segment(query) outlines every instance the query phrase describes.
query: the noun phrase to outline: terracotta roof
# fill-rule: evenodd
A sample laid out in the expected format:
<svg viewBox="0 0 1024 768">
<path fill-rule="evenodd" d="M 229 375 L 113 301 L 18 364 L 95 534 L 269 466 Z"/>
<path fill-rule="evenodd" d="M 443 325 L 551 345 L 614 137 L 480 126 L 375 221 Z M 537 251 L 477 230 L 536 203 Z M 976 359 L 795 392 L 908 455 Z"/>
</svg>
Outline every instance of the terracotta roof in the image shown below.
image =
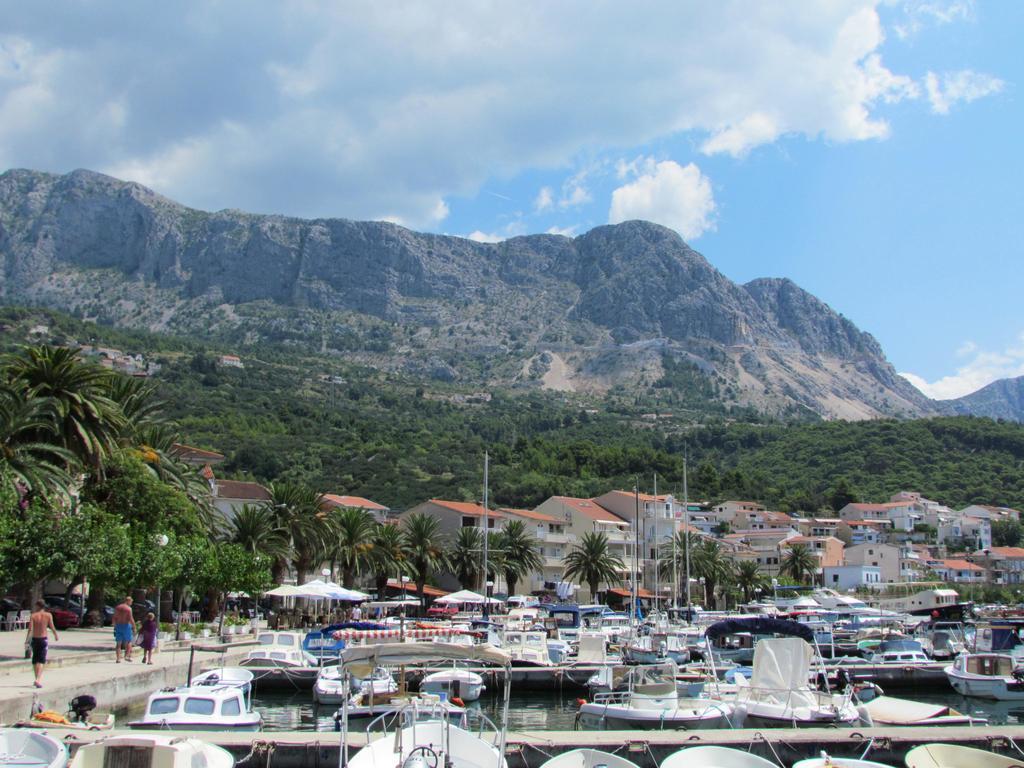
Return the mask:
<svg viewBox="0 0 1024 768">
<path fill-rule="evenodd" d="M 738 539 L 762 537 L 785 537 L 787 532 L 783 530 L 777 529 L 763 530 L 759 528 L 754 530 L 745 530 L 735 531 L 725 535 L 724 539 Z M 798 536 L 793 538 L 799 538 Z"/>
<path fill-rule="evenodd" d="M 430 499 L 428 503 L 443 507 L 467 516 L 483 517 L 485 514 L 489 517 L 500 518 L 505 516 L 496 510 L 486 510 L 479 504 L 472 502 L 465 502 L 449 501 L 437 499 Z"/>
<path fill-rule="evenodd" d="M 594 520 L 627 525 L 629 521 L 626 521 L 602 507 L 592 499 L 584 499 L 580 498 L 556 496 L 554 498 L 584 515 Z"/>
<path fill-rule="evenodd" d="M 628 598 L 632 596 L 632 591 L 629 589 L 617 587 L 612 587 L 607 590 L 608 593 Z M 639 588 L 637 591 L 638 598 L 647 599 L 651 599 L 655 597 L 655 594 L 644 588 Z"/>
<path fill-rule="evenodd" d="M 388 511 L 387 507 L 362 497 L 345 495 L 329 494 L 323 494 L 323 500 L 331 506 L 348 507 L 374 511 Z"/>
<path fill-rule="evenodd" d="M 533 510 L 504 508 L 497 510 L 506 515 L 547 522 L 563 523 L 563 520 L 547 514 Z"/>
<path fill-rule="evenodd" d="M 397 579 L 390 579 L 387 583 L 388 588 L 404 590 L 406 592 L 416 593 L 416 584 L 411 581 L 405 584 L 400 583 Z M 441 597 L 450 593 L 441 589 L 428 585 L 424 585 L 423 594 L 428 597 Z"/>
<path fill-rule="evenodd" d="M 1018 547 L 991 547 L 988 552 L 999 557 L 1010 558 L 1024 558 L 1024 548 Z M 984 554 L 987 550 L 979 550 L 976 554 Z"/>
<path fill-rule="evenodd" d="M 846 522 L 848 526 L 860 526 L 879 527 L 892 526 L 892 520 L 851 520 Z"/>
<path fill-rule="evenodd" d="M 666 495 L 660 495 L 656 496 L 649 494 L 642 493 L 636 494 L 632 491 L 618 490 L 613 490 L 608 493 L 620 495 L 633 499 L 638 497 L 640 501 L 667 501 L 669 497 Z"/>
<path fill-rule="evenodd" d="M 912 499 L 907 501 L 897 502 L 881 503 L 877 504 L 873 503 L 851 503 L 847 505 L 855 509 L 863 511 L 884 511 L 896 508 L 905 507 L 912 503 Z"/>
<path fill-rule="evenodd" d="M 268 501 L 271 497 L 269 491 L 258 483 L 245 481 L 223 480 L 217 480 L 216 484 L 217 498 L 236 499 L 254 501 Z"/>
<path fill-rule="evenodd" d="M 803 543 L 828 540 L 830 539 L 840 541 L 839 539 L 833 536 L 797 536 L 786 539 L 786 543 Z"/>
<path fill-rule="evenodd" d="M 216 452 L 178 443 L 173 443 L 171 450 L 171 454 L 182 461 L 187 463 L 191 462 L 198 463 L 219 463 L 225 459 L 224 455 Z"/>
<path fill-rule="evenodd" d="M 953 559 L 951 560 L 943 560 L 939 561 L 944 568 L 958 570 L 965 570 L 982 572 L 986 569 L 977 565 L 964 560 Z"/>
</svg>

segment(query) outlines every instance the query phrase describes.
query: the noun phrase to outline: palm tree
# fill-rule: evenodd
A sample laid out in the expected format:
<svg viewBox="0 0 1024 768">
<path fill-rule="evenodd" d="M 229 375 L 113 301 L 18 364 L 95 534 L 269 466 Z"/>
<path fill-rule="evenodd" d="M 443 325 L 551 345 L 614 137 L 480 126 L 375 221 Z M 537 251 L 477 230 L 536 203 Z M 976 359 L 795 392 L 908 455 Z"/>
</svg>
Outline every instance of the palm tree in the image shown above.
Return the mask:
<svg viewBox="0 0 1024 768">
<path fill-rule="evenodd" d="M 567 555 L 564 560 L 564 578 L 569 579 L 576 577 L 587 583 L 590 590 L 591 599 L 595 599 L 601 581 L 610 583 L 621 583 L 620 573 L 625 567 L 621 559 L 609 550 L 607 535 L 601 532 L 587 532 Z"/>
<path fill-rule="evenodd" d="M 801 584 L 811 579 L 816 572 L 818 563 L 817 559 L 807 546 L 803 544 L 792 544 L 789 549 L 789 553 L 785 556 L 781 565 L 780 572 L 788 575 Z"/>
<path fill-rule="evenodd" d="M 753 560 L 743 560 L 736 565 L 734 573 L 736 586 L 741 590 L 744 602 L 749 602 L 753 594 L 760 588 L 764 588 L 767 584 L 767 580 L 764 574 L 760 570 L 759 564 Z"/>
<path fill-rule="evenodd" d="M 377 525 L 372 536 L 373 546 L 369 553 L 370 567 L 374 575 L 378 600 L 384 600 L 388 580 L 394 575 L 399 577 L 406 572 L 405 554 L 403 548 L 403 540 L 402 531 L 398 525 L 390 523 Z"/>
<path fill-rule="evenodd" d="M 481 530 L 474 526 L 467 526 L 459 529 L 449 555 L 449 566 L 463 588 L 473 590 L 478 588 L 480 573 L 482 569 L 481 555 L 483 544 Z"/>
<path fill-rule="evenodd" d="M 440 524 L 437 519 L 422 513 L 414 513 L 403 519 L 402 536 L 403 550 L 406 563 L 425 608 L 426 600 L 423 591 L 430 574 L 447 567 L 448 560 L 445 550 L 445 542 L 440 530 Z"/>
<path fill-rule="evenodd" d="M 72 454 L 53 441 L 57 434 L 54 416 L 53 401 L 47 398 L 27 396 L 23 388 L 0 385 L 0 465 L 5 467 L 30 491 L 42 494 L 52 489 L 66 494 L 72 481 L 64 468 L 73 460 Z"/>
<path fill-rule="evenodd" d="M 238 509 L 229 524 L 227 537 L 230 542 L 240 545 L 248 552 L 265 556 L 271 560 L 287 560 L 291 554 L 288 531 L 280 526 L 277 516 L 268 507 L 246 504 Z"/>
<path fill-rule="evenodd" d="M 301 484 L 282 482 L 271 484 L 269 488 L 270 498 L 264 505 L 273 511 L 279 526 L 287 530 L 291 547 L 291 564 L 295 571 L 297 583 L 303 583 L 311 570 L 324 560 L 329 547 L 330 529 L 321 494 Z M 287 562 L 277 561 L 275 565 L 275 578 L 280 582 Z"/>
<path fill-rule="evenodd" d="M 497 549 L 501 554 L 501 569 L 505 578 L 508 594 L 514 596 L 518 580 L 530 573 L 541 569 L 543 561 L 539 554 L 537 541 L 527 530 L 523 520 L 512 520 L 507 522 L 497 537 Z"/>
<path fill-rule="evenodd" d="M 687 542 L 689 543 L 691 558 L 691 574 L 693 569 L 693 553 L 704 537 L 692 531 L 679 530 L 671 540 L 662 543 L 659 549 L 659 575 L 664 578 L 672 579 L 677 577 L 679 581 L 673 587 L 675 594 L 681 594 L 683 590 L 683 584 L 686 578 L 686 560 Z"/>
<path fill-rule="evenodd" d="M 691 571 L 699 578 L 703 578 L 705 587 L 705 603 L 713 609 L 716 604 L 716 591 L 718 587 L 728 582 L 732 574 L 732 564 L 725 556 L 724 552 L 718 542 L 710 539 L 705 539 L 691 550 Z"/>
<path fill-rule="evenodd" d="M 98 473 L 102 473 L 102 463 L 115 447 L 117 438 L 124 426 L 124 417 L 117 403 L 110 397 L 112 373 L 97 365 L 81 361 L 76 350 L 58 347 L 41 346 L 25 348 L 12 358 L 6 370 L 11 380 L 25 385 L 34 396 L 52 399 L 56 416 L 56 426 L 60 443 L 86 466 Z"/>
<path fill-rule="evenodd" d="M 373 545 L 373 535 L 376 523 L 371 514 L 365 510 L 351 507 L 334 510 L 328 515 L 332 526 L 330 552 L 333 573 L 335 563 L 340 567 L 343 587 L 350 589 L 354 586 L 355 578 L 363 566 L 367 564 Z"/>
</svg>

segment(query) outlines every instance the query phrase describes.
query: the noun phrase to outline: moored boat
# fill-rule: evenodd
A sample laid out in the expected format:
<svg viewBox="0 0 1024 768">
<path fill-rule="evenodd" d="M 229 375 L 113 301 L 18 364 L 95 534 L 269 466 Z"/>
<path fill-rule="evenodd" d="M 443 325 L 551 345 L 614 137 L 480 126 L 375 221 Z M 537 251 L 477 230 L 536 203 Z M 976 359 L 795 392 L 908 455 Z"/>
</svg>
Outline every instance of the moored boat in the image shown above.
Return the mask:
<svg viewBox="0 0 1024 768">
<path fill-rule="evenodd" d="M 257 712 L 251 711 L 245 694 L 241 687 L 229 685 L 201 685 L 166 689 L 153 693 L 149 698 L 143 716 L 138 720 L 128 723 L 128 727 L 135 730 L 246 731 L 259 731 L 262 726 L 262 716 Z"/>
<path fill-rule="evenodd" d="M 819 757 L 811 758 L 795 762 L 792 768 L 892 768 L 885 764 L 861 759 L 838 757 L 834 757 L 829 755 L 823 751 Z"/>
<path fill-rule="evenodd" d="M 906 768 L 1020 768 L 1021 758 L 1006 756 L 983 750 L 951 744 L 934 743 L 921 745 L 910 750 L 905 757 Z"/>
<path fill-rule="evenodd" d="M 47 734 L 25 729 L 3 728 L 0 731 L 0 766 L 14 768 L 64 768 L 67 764 L 67 751 L 62 743 Z"/>
<path fill-rule="evenodd" d="M 137 766 L 150 766 L 154 768 L 233 768 L 234 758 L 227 750 L 194 738 L 184 738 L 167 735 L 151 735 L 133 734 L 121 736 L 113 736 L 79 746 L 71 763 L 71 768 L 107 768 L 124 765 Z"/>
<path fill-rule="evenodd" d="M 438 694 L 445 693 L 449 699 L 457 698 L 465 702 L 477 701 L 486 687 L 482 676 L 469 670 L 455 668 L 455 669 L 437 671 L 425 676 L 420 683 L 419 689 L 423 692 Z"/>
<path fill-rule="evenodd" d="M 599 750 L 586 748 L 572 750 L 553 757 L 544 762 L 540 768 L 639 768 L 635 763 L 623 757 Z"/>
<path fill-rule="evenodd" d="M 701 746 L 685 748 L 670 755 L 661 763 L 661 768 L 779 768 L 776 764 L 766 759 L 742 750 L 717 746 Z"/>
<path fill-rule="evenodd" d="M 935 726 L 974 725 L 987 723 L 985 719 L 965 715 L 947 705 L 930 704 L 882 695 L 874 698 L 860 705 L 870 718 L 873 726 Z"/>
</svg>

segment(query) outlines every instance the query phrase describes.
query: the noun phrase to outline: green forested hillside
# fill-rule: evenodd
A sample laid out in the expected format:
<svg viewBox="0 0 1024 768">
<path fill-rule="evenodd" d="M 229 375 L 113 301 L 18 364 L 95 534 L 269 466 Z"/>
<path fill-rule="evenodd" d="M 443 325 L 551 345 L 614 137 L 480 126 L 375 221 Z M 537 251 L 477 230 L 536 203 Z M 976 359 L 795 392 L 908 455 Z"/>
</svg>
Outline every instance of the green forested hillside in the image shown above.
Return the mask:
<svg viewBox="0 0 1024 768">
<path fill-rule="evenodd" d="M 212 350 L 197 340 L 116 331 L 37 311 L 3 310 L 5 344 L 24 343 L 26 329 L 43 317 L 53 341 L 94 339 L 159 361 L 163 366 L 157 378 L 171 411 L 190 443 L 224 452 L 229 459 L 217 471 L 224 476 L 303 480 L 323 491 L 363 495 L 400 509 L 431 497 L 477 499 L 482 493 L 483 452 L 491 454 L 491 499 L 501 505 L 530 506 L 553 494 L 591 496 L 612 488 L 632 489 L 635 475 L 647 491 L 657 471 L 659 491 L 682 492 L 683 456 L 688 455 L 691 499 L 752 498 L 786 510 L 815 510 L 853 498 L 882 501 L 898 490 L 915 490 L 951 506 L 977 502 L 1024 507 L 1024 426 L 966 417 L 906 421 L 766 423 L 728 422 L 710 403 L 698 426 L 675 419 L 652 420 L 642 415 L 648 403 L 625 406 L 535 392 L 492 392 L 490 402 L 460 402 L 467 394 L 453 385 L 430 384 L 347 365 L 342 358 L 318 356 L 285 345 Z M 242 355 L 244 370 L 218 367 L 215 356 L 228 351 Z"/>
</svg>

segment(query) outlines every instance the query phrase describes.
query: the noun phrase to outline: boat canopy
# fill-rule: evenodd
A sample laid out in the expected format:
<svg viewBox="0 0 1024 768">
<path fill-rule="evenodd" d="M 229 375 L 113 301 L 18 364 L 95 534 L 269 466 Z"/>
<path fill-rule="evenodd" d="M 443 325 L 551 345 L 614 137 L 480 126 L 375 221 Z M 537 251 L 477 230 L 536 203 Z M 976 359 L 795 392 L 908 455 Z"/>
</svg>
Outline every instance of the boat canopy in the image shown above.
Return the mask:
<svg viewBox="0 0 1024 768">
<path fill-rule="evenodd" d="M 753 618 L 731 619 L 722 620 L 710 625 L 706 631 L 706 636 L 712 640 L 729 635 L 744 632 L 748 632 L 752 634 L 774 634 L 798 637 L 810 643 L 814 643 L 814 633 L 811 627 L 800 622 L 760 617 Z"/>
<path fill-rule="evenodd" d="M 420 643 L 385 643 L 347 648 L 342 655 L 342 666 L 358 677 L 368 677 L 377 666 L 391 666 L 424 664 L 439 661 L 467 661 L 506 666 L 510 665 L 511 657 L 504 651 L 488 644 L 470 646 L 449 643 L 429 642 Z"/>
</svg>

